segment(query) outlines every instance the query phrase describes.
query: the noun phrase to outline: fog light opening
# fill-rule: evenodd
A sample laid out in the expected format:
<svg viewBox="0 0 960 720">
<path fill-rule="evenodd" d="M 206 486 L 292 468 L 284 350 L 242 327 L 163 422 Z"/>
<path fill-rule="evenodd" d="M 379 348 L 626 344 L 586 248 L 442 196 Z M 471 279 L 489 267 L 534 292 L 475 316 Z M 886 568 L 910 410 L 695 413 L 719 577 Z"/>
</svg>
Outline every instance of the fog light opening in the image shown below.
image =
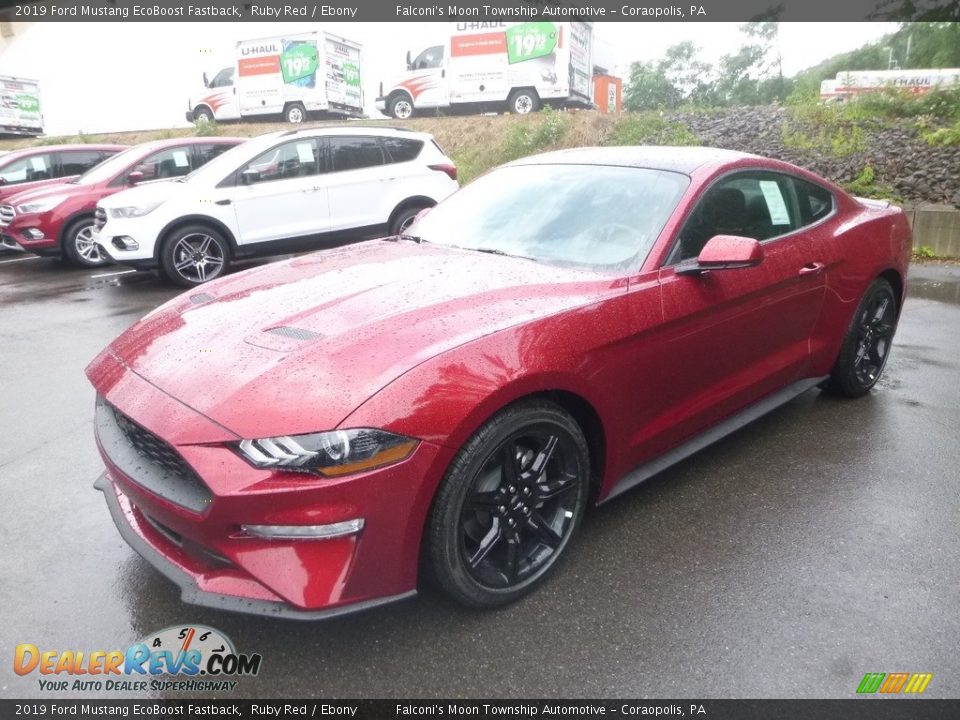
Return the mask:
<svg viewBox="0 0 960 720">
<path fill-rule="evenodd" d="M 112 245 L 116 248 L 122 250 L 135 250 L 139 249 L 139 243 L 129 236 L 117 236 L 112 239 Z"/>
</svg>

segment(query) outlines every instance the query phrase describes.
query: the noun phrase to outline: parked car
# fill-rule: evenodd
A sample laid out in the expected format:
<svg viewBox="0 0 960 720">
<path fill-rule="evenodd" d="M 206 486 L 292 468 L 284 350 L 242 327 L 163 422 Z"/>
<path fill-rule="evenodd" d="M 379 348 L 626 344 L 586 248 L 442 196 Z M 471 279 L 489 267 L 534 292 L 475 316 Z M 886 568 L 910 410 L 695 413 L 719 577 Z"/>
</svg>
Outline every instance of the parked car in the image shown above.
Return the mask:
<svg viewBox="0 0 960 720">
<path fill-rule="evenodd" d="M 12 151 L 4 154 L 0 158 L 0 204 L 12 195 L 46 185 L 63 183 L 85 172 L 103 160 L 125 150 L 127 146 L 112 144 L 74 144 L 41 146 Z"/>
<path fill-rule="evenodd" d="M 93 238 L 94 218 L 97 202 L 124 189 L 142 182 L 182 177 L 244 140 L 237 138 L 204 137 L 161 140 L 138 145 L 112 157 L 73 180 L 50 187 L 44 187 L 10 196 L 0 208 L 0 232 L 3 242 L 42 256 L 58 256 L 80 267 L 95 267 L 109 261 L 100 251 Z"/>
<path fill-rule="evenodd" d="M 551 153 L 521 160 L 486 174 L 417 219 L 402 237 L 369 242 L 252 269 L 177 297 L 126 331 L 86 369 L 98 394 L 95 427 L 106 470 L 98 482 L 120 532 L 137 551 L 181 586 L 185 601 L 246 612 L 319 618 L 412 595 L 422 568 L 456 601 L 487 608 L 514 600 L 542 582 L 566 551 L 587 505 L 609 499 L 813 387 L 852 398 L 869 393 L 885 367 L 904 297 L 912 234 L 903 211 L 884 202 L 858 200 L 824 179 L 787 163 L 710 148 L 600 148 Z"/>
<path fill-rule="evenodd" d="M 457 190 L 456 167 L 429 134 L 396 129 L 344 126 L 277 132 L 255 138 L 234 152 L 228 153 L 178 183 L 138 187 L 102 201 L 97 210 L 97 240 L 103 253 L 115 262 L 141 269 L 160 269 L 172 282 L 191 287 L 219 277 L 236 258 L 282 253 L 398 233 L 419 213 Z"/>
</svg>

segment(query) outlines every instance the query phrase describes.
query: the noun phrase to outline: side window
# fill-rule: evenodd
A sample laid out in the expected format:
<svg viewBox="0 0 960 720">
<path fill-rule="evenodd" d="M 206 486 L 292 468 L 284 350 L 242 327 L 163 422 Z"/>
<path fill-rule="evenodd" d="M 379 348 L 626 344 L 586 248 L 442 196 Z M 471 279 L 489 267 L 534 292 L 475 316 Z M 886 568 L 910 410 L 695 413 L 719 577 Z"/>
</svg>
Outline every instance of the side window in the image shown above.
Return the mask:
<svg viewBox="0 0 960 720">
<path fill-rule="evenodd" d="M 193 168 L 192 156 L 190 146 L 163 150 L 148 156 L 135 166 L 132 170 L 143 173 L 143 181 L 178 177 L 188 174 Z"/>
<path fill-rule="evenodd" d="M 49 152 L 17 160 L 0 168 L 0 177 L 8 184 L 15 184 L 47 179 L 53 177 L 53 167 L 52 158 Z"/>
<path fill-rule="evenodd" d="M 249 178 L 247 183 L 251 184 L 316 175 L 318 170 L 316 148 L 313 140 L 307 139 L 287 143 L 271 149 L 255 158 L 246 166 L 245 171 L 254 171 L 258 174 Z"/>
<path fill-rule="evenodd" d="M 442 67 L 444 46 L 435 46 L 422 51 L 413 64 L 413 70 L 420 70 L 437 68 Z"/>
<path fill-rule="evenodd" d="M 197 167 L 200 167 L 227 150 L 232 149 L 233 145 L 225 143 L 212 143 L 195 146 L 197 157 Z"/>
<path fill-rule="evenodd" d="M 234 67 L 222 69 L 214 78 L 210 83 L 209 88 L 228 87 L 233 85 L 234 71 Z"/>
<path fill-rule="evenodd" d="M 834 210 L 834 198 L 831 192 L 813 183 L 797 178 L 793 178 L 793 182 L 796 193 L 801 227 L 815 223 L 829 215 Z"/>
<path fill-rule="evenodd" d="M 332 171 L 337 172 L 379 166 L 385 164 L 384 152 L 376 137 L 354 137 L 336 136 L 329 138 Z"/>
<path fill-rule="evenodd" d="M 60 162 L 61 168 L 59 176 L 69 176 L 82 174 L 95 165 L 99 163 L 102 157 L 102 153 L 95 151 L 71 151 L 60 153 Z"/>
<path fill-rule="evenodd" d="M 791 178 L 777 173 L 763 172 L 750 172 L 730 176 L 719 181 L 702 197 L 679 233 L 679 240 L 669 259 L 670 263 L 697 257 L 707 242 L 716 235 L 734 235 L 748 237 L 763 241 L 791 232 L 800 226 L 793 200 Z"/>
<path fill-rule="evenodd" d="M 423 147 L 423 141 L 415 140 L 408 138 L 388 138 L 380 138 L 389 156 L 389 162 L 397 163 L 410 161 L 418 157 Z"/>
</svg>

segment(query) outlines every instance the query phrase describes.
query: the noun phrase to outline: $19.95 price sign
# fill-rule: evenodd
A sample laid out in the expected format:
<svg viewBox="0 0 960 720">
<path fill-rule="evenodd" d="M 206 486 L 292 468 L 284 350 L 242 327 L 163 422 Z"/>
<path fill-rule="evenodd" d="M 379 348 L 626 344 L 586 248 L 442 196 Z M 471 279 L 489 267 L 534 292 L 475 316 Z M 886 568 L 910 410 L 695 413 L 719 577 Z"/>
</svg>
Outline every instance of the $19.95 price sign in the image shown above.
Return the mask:
<svg viewBox="0 0 960 720">
<path fill-rule="evenodd" d="M 551 22 L 530 22 L 508 28 L 506 31 L 508 62 L 512 64 L 550 55 L 556 48 L 558 39 L 558 31 L 556 25 Z"/>
</svg>

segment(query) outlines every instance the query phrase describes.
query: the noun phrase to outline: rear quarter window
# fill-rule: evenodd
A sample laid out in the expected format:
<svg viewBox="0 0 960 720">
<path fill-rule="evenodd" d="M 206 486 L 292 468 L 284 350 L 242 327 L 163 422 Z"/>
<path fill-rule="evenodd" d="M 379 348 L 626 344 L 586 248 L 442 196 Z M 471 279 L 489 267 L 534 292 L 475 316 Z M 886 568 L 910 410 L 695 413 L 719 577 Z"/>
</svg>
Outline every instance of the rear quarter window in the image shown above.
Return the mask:
<svg viewBox="0 0 960 720">
<path fill-rule="evenodd" d="M 801 227 L 815 223 L 831 214 L 834 208 L 834 197 L 830 191 L 814 183 L 797 178 L 793 178 L 799 207 Z"/>
<path fill-rule="evenodd" d="M 411 161 L 418 157 L 424 145 L 423 141 L 406 138 L 381 138 L 381 141 L 387 153 L 390 162 L 395 163 L 406 162 Z"/>
</svg>

